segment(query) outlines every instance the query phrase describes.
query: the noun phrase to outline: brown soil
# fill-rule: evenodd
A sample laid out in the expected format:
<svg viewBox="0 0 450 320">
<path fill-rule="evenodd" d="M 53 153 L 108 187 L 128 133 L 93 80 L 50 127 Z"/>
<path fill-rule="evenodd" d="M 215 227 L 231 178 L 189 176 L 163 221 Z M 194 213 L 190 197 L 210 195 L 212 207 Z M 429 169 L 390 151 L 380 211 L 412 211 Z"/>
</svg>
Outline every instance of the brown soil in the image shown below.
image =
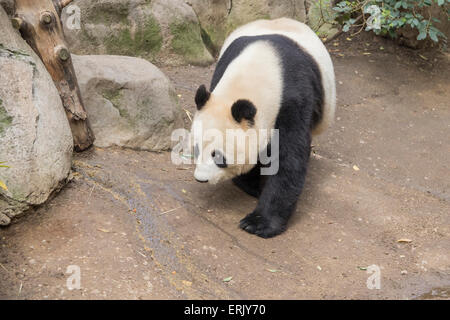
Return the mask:
<svg viewBox="0 0 450 320">
<path fill-rule="evenodd" d="M 169 152 L 160 154 L 117 149 L 94 149 L 74 157 L 74 180 L 54 199 L 11 226 L 0 230 L 0 299 L 177 299 L 182 298 L 241 299 L 361 299 L 420 299 L 449 298 L 450 290 L 450 107 L 449 58 L 443 54 L 413 51 L 399 47 L 385 40 L 362 34 L 358 39 L 348 40 L 343 36 L 329 45 L 335 64 L 338 85 L 338 110 L 335 126 L 316 139 L 306 187 L 287 232 L 273 239 L 264 240 L 241 231 L 238 227 L 239 220 L 254 209 L 256 201 L 227 182 L 214 187 L 194 182 L 192 166 L 175 167 L 171 162 Z M 209 83 L 213 68 L 180 67 L 163 69 L 175 83 L 183 107 L 193 113 L 193 95 L 200 84 Z M 66 269 L 71 265 L 79 266 L 81 271 L 81 289 L 68 291 Z M 381 270 L 381 288 L 370 290 L 366 284 L 369 275 L 365 268 L 376 264 Z"/>
</svg>

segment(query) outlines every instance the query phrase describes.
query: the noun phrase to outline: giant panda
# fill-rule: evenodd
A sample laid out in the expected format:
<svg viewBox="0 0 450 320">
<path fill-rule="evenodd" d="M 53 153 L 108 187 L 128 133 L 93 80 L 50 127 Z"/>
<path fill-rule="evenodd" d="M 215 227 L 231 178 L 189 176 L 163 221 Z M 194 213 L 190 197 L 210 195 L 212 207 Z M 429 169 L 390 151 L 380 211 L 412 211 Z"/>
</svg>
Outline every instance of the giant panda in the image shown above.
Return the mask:
<svg viewBox="0 0 450 320">
<path fill-rule="evenodd" d="M 194 176 L 197 181 L 214 183 L 231 178 L 235 184 L 250 195 L 260 198 L 254 211 L 241 220 L 240 227 L 247 232 L 265 238 L 273 237 L 285 231 L 289 218 L 296 208 L 296 204 L 304 185 L 311 148 L 312 135 L 320 133 L 333 122 L 335 110 L 335 79 L 332 61 L 324 45 L 314 32 L 305 24 L 286 18 L 274 20 L 258 20 L 238 28 L 226 39 L 213 75 L 209 91 L 204 84 L 199 87 L 195 96 L 197 109 L 190 133 L 200 128 L 204 132 L 208 130 L 224 134 L 226 130 L 235 129 L 245 133 L 252 129 L 276 129 L 278 133 L 278 142 L 276 158 L 271 160 L 277 163 L 278 171 L 271 175 L 261 175 L 264 166 L 259 161 L 237 164 L 235 153 L 244 154 L 247 161 L 251 156 L 259 158 L 260 153 L 264 150 L 270 154 L 274 152 L 270 135 L 266 145 L 258 145 L 257 150 L 247 148 L 225 148 L 226 142 L 215 139 L 197 139 L 193 144 L 196 166 Z"/>
</svg>

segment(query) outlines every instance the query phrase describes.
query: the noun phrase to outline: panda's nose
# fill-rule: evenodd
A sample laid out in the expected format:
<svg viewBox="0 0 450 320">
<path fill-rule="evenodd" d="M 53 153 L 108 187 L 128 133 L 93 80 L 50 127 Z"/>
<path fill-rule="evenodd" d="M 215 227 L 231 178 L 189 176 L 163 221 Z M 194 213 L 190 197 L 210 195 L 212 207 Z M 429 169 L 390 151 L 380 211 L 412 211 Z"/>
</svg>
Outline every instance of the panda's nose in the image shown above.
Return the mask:
<svg viewBox="0 0 450 320">
<path fill-rule="evenodd" d="M 200 180 L 196 178 L 195 179 L 196 181 L 202 183 L 206 183 L 209 181 L 207 180 Z"/>
</svg>

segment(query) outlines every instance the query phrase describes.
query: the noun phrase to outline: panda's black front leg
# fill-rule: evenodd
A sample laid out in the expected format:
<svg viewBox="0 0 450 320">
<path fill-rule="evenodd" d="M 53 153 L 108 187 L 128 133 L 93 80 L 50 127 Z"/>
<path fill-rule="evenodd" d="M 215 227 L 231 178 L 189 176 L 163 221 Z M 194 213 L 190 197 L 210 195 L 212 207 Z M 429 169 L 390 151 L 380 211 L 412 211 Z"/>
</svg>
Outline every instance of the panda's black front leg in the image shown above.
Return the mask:
<svg viewBox="0 0 450 320">
<path fill-rule="evenodd" d="M 259 199 L 256 209 L 240 222 L 240 227 L 246 231 L 264 238 L 268 238 L 273 237 L 285 231 L 289 219 L 296 208 L 297 201 L 300 195 L 304 185 L 310 153 L 310 148 L 311 138 L 309 132 L 301 137 L 290 139 L 286 137 L 280 138 L 279 159 L 279 169 L 277 174 L 268 177 Z"/>
<path fill-rule="evenodd" d="M 251 196 L 258 198 L 261 193 L 261 185 L 262 181 L 260 173 L 261 166 L 260 166 L 259 162 L 251 171 L 245 174 L 236 177 L 232 179 L 233 183 L 242 190 Z"/>
</svg>

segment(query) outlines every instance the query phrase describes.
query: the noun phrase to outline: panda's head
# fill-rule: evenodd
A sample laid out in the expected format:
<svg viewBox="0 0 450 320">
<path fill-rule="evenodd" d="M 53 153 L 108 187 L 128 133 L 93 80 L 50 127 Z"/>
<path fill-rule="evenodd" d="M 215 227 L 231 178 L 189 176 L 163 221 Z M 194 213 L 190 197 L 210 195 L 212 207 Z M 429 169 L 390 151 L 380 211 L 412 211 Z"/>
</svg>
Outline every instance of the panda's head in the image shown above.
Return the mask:
<svg viewBox="0 0 450 320">
<path fill-rule="evenodd" d="M 255 165 L 251 160 L 257 157 L 258 149 L 249 146 L 252 144 L 248 142 L 248 135 L 250 130 L 254 124 L 256 112 L 256 107 L 249 101 L 244 99 L 234 101 L 228 97 L 220 96 L 209 92 L 203 84 L 198 90 L 195 99 L 197 107 L 197 111 L 193 121 L 191 132 L 192 143 L 194 148 L 194 153 L 196 168 L 194 175 L 196 180 L 200 182 L 207 182 L 215 184 L 223 180 L 229 179 L 247 172 Z M 239 143 L 238 141 L 246 141 L 246 143 Z"/>
</svg>

